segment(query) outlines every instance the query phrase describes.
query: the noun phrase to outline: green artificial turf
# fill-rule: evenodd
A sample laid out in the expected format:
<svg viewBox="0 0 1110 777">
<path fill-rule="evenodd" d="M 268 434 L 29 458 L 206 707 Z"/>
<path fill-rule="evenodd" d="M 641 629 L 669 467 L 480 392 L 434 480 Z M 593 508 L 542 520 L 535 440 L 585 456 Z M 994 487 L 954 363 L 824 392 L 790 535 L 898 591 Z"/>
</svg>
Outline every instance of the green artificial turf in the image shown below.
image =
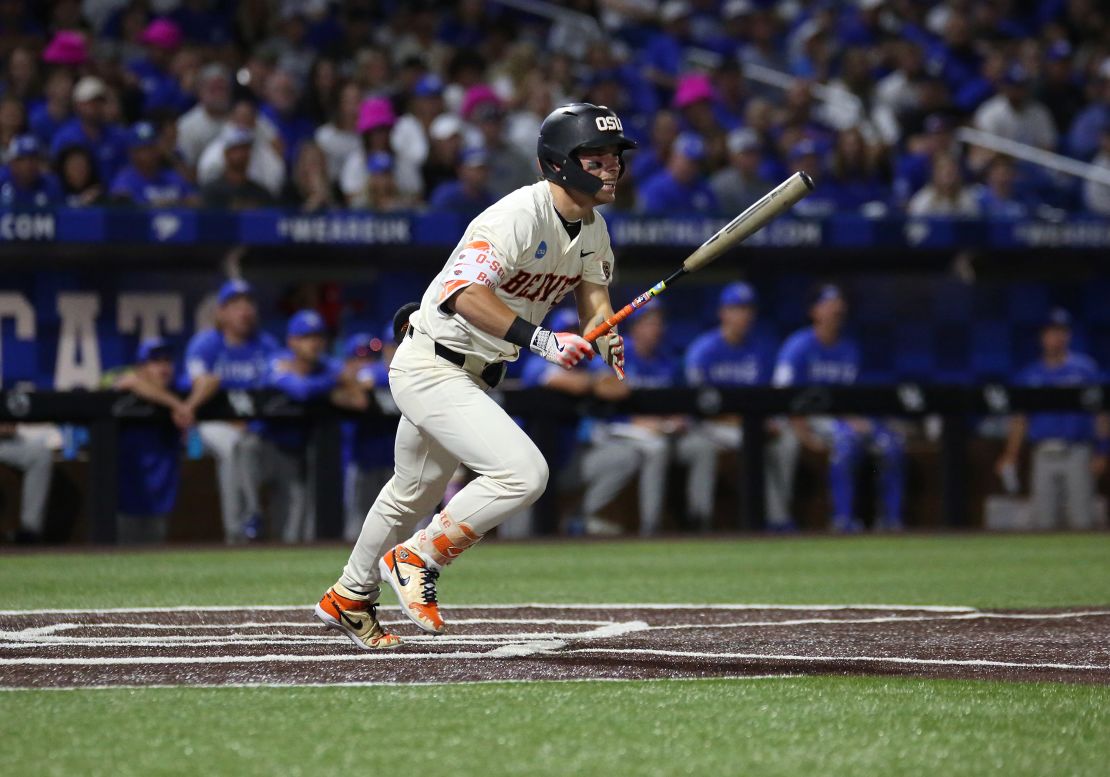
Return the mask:
<svg viewBox="0 0 1110 777">
<path fill-rule="evenodd" d="M 411 687 L 98 690 L 0 693 L 5 723 L 0 730 L 0 773 L 7 775 L 204 775 L 429 774 L 488 777 L 503 775 L 603 775 L 607 777 L 666 775 L 1007 775 L 1102 775 L 1110 756 L 1110 688 L 1095 686 L 908 680 L 904 679 L 813 677 L 782 679 L 593 683 L 533 683 Z"/>
<path fill-rule="evenodd" d="M 1110 604 L 1110 534 L 1074 534 L 1006 536 L 979 534 L 895 537 L 751 539 L 621 542 L 488 543 L 476 547 L 444 573 L 439 586 L 442 603 L 597 602 L 852 603 L 936 604 L 988 607 L 1043 607 Z M 111 553 L 45 553 L 0 555 L 0 607 L 10 609 L 311 603 L 338 577 L 349 549 L 334 547 Z"/>
</svg>

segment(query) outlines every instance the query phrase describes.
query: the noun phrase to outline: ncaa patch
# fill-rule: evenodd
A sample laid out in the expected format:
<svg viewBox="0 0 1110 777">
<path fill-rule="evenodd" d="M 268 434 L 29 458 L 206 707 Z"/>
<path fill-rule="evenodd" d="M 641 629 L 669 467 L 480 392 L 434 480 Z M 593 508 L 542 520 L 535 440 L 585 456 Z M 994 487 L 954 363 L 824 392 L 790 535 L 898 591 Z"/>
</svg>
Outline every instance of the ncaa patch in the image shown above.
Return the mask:
<svg viewBox="0 0 1110 777">
<path fill-rule="evenodd" d="M 547 246 L 545 241 L 541 241 L 536 250 L 534 257 L 537 259 L 542 259 L 545 255 L 547 251 Z"/>
</svg>

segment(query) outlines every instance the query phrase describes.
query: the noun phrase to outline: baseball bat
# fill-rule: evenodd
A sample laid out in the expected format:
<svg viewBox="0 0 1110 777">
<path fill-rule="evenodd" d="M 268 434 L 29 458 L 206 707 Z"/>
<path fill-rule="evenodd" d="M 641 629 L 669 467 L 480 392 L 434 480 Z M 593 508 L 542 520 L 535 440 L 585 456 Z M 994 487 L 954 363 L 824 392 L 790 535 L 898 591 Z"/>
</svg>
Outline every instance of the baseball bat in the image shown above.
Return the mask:
<svg viewBox="0 0 1110 777">
<path fill-rule="evenodd" d="M 799 170 L 758 200 L 709 238 L 684 260 L 682 267 L 668 277 L 637 297 L 630 303 L 587 333 L 585 339 L 592 342 L 626 319 L 636 310 L 644 306 L 684 275 L 702 268 L 736 245 L 742 242 L 810 193 L 815 186 L 808 173 Z"/>
</svg>

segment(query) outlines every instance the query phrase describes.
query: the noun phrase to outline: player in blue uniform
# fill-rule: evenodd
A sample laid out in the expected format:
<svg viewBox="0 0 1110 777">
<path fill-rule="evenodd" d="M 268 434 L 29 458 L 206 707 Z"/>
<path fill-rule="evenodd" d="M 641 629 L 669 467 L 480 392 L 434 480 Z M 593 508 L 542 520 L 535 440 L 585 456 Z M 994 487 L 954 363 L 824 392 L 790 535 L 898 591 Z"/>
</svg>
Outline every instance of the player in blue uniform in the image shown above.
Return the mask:
<svg viewBox="0 0 1110 777">
<path fill-rule="evenodd" d="M 170 391 L 174 373 L 173 348 L 163 338 L 149 338 L 139 345 L 134 368 L 123 373 L 114 382 L 115 388 L 129 391 L 150 402 L 164 406 L 173 413 L 176 424 L 122 423 L 119 436 L 117 540 L 121 544 L 160 543 L 166 540 L 169 516 L 175 506 L 180 480 L 179 467 L 182 433 L 192 422 L 192 413 L 182 400 Z"/>
<path fill-rule="evenodd" d="M 877 420 L 854 417 L 839 419 L 824 417 L 792 418 L 792 426 L 802 445 L 811 450 L 829 452 L 829 482 L 833 506 L 832 527 L 837 532 L 858 532 L 863 526 L 855 515 L 855 468 L 864 452 L 870 447 L 880 458 L 880 516 L 875 527 L 894 531 L 902 528 L 902 513 L 904 444 L 900 435 L 888 425 Z M 856 382 L 860 367 L 860 357 L 858 345 L 842 333 L 847 307 L 841 290 L 836 285 L 826 284 L 819 288 L 810 307 L 813 326 L 800 330 L 787 339 L 779 352 L 773 377 L 773 385 L 780 386 L 817 385 L 849 385 Z"/>
<path fill-rule="evenodd" d="M 264 386 L 270 360 L 279 349 L 277 339 L 258 329 L 258 314 L 250 285 L 241 280 L 229 280 L 222 285 L 217 296 L 218 308 L 215 328 L 197 332 L 187 346 L 181 388 L 189 392 L 185 405 L 192 413 L 221 389 L 254 389 Z M 258 495 L 246 488 L 237 453 L 237 449 L 245 431 L 245 424 L 225 421 L 209 421 L 198 424 L 198 431 L 205 448 L 216 458 L 225 538 L 229 544 L 244 540 L 244 528 L 251 529 L 258 511 Z"/>
<path fill-rule="evenodd" d="M 197 205 L 200 201 L 195 187 L 177 172 L 164 164 L 157 146 L 158 138 L 154 126 L 148 122 L 138 122 L 131 129 L 128 135 L 130 163 L 119 172 L 111 183 L 110 192 L 113 199 L 145 207 L 162 207 L 178 205 Z"/>
<path fill-rule="evenodd" d="M 367 510 L 380 490 L 393 474 L 395 423 L 387 425 L 378 419 L 359 420 L 344 423 L 343 429 L 346 467 L 346 514 L 343 537 L 350 541 L 356 539 L 362 527 Z M 376 403 L 380 408 L 391 412 L 394 418 L 399 415 L 391 396 L 388 383 L 388 368 L 396 347 L 392 341 L 392 322 L 381 339 L 367 333 L 356 333 L 347 338 L 343 349 L 346 367 L 353 373 L 355 382 L 365 392 L 374 396 L 367 404 Z"/>
<path fill-rule="evenodd" d="M 768 385 L 770 381 L 773 353 L 752 331 L 757 315 L 755 290 L 748 283 L 736 282 L 725 287 L 719 296 L 718 305 L 719 326 L 695 339 L 685 353 L 685 376 L 687 385 L 727 387 Z M 728 415 L 698 423 L 683 437 L 678 446 L 678 457 L 689 467 L 687 485 L 687 508 L 689 520 L 701 529 L 711 529 L 719 452 L 740 449 L 743 436 L 740 416 Z M 768 529 L 789 532 L 794 526 L 789 510 L 790 496 L 790 477 L 782 469 L 796 460 L 797 438 L 791 434 L 780 434 L 782 423 L 776 422 L 770 425 L 766 456 L 765 483 Z"/>
<path fill-rule="evenodd" d="M 620 527 L 600 516 L 601 510 L 612 501 L 636 474 L 639 462 L 637 456 L 630 456 L 623 441 L 602 438 L 595 444 L 588 443 L 594 421 L 585 418 L 580 424 L 564 424 L 560 426 L 556 451 L 548 452 L 548 463 L 554 475 L 553 481 L 561 493 L 581 492 L 580 513 L 564 528 L 583 531 L 587 534 L 612 534 L 620 531 Z M 554 365 L 537 355 L 529 354 L 523 358 L 521 385 L 525 388 L 544 388 L 577 397 L 597 396 L 601 399 L 615 399 L 625 394 L 619 381 L 604 381 L 609 369 L 601 360 L 584 361 L 569 370 Z M 497 527 L 500 537 L 524 537 L 532 534 L 532 511 L 530 507 Z M 579 332 L 579 316 L 573 309 L 563 308 L 552 312 L 549 325 L 557 331 Z"/>
<path fill-rule="evenodd" d="M 624 456 L 636 459 L 639 466 L 640 535 L 649 535 L 658 532 L 661 526 L 671 452 L 671 439 L 680 435 L 689 427 L 684 416 L 634 416 L 607 423 L 595 423 L 591 439 L 596 446 L 617 441 L 625 447 Z M 632 390 L 644 388 L 671 388 L 677 383 L 679 365 L 664 352 L 665 321 L 662 307 L 657 303 L 631 320 L 630 335 L 626 338 L 624 380 L 620 383 L 615 376 L 606 375 L 600 379 L 604 391 L 613 398 L 621 399 Z"/>
<path fill-rule="evenodd" d="M 54 175 L 43 170 L 40 154 L 40 145 L 36 137 L 28 134 L 14 137 L 7 148 L 8 163 L 0 168 L 0 206 L 8 208 L 43 208 L 61 204 L 64 197 L 60 183 Z"/>
<path fill-rule="evenodd" d="M 1083 413 L 1054 412 L 1012 417 L 1005 449 L 995 468 L 1004 482 L 1016 482 L 1016 468 L 1023 441 L 1027 438 L 1032 445 L 1031 495 L 1034 527 L 1090 529 L 1093 524 L 1092 504 L 1095 491 L 1095 480 L 1105 471 L 1110 445 L 1110 433 L 1105 416 L 1097 417 Z M 1072 317 L 1065 309 L 1057 308 L 1051 311 L 1041 330 L 1041 358 L 1021 371 L 1016 377 L 1016 384 L 1033 387 L 1060 387 L 1099 384 L 1100 375 L 1097 365 L 1090 357 L 1070 350 Z"/>
<path fill-rule="evenodd" d="M 287 543 L 310 541 L 315 538 L 314 481 L 308 426 L 302 420 L 260 420 L 250 423 L 251 432 L 241 442 L 243 471 L 251 490 L 257 494 L 266 486 L 271 486 L 272 535 Z M 291 316 L 287 326 L 286 349 L 277 353 L 270 359 L 265 385 L 278 389 L 300 403 L 330 396 L 334 403 L 355 409 L 366 409 L 366 396 L 353 382 L 354 373 L 338 360 L 326 357 L 326 328 L 320 315 L 313 310 L 302 310 Z"/>
</svg>

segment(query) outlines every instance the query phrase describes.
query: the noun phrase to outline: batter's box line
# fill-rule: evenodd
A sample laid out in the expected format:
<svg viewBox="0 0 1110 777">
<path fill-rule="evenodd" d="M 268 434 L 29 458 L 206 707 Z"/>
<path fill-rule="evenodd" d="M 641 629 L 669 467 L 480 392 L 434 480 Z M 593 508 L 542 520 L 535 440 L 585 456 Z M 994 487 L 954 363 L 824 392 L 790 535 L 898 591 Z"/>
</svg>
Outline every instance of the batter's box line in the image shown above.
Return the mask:
<svg viewBox="0 0 1110 777">
<path fill-rule="evenodd" d="M 746 603 L 643 603 L 633 602 L 611 603 L 534 603 L 459 604 L 441 608 L 447 616 L 455 610 L 476 610 L 480 611 L 512 609 L 565 610 L 712 610 L 735 611 L 759 610 L 780 611 L 843 611 L 847 610 L 968 613 L 980 611 L 976 607 L 939 605 L 865 604 L 768 604 Z M 73 609 L 0 609 L 0 616 L 16 616 L 36 614 L 124 614 L 147 613 L 255 611 L 273 612 L 311 609 L 311 602 L 282 605 L 182 605 L 155 607 L 128 607 Z M 395 604 L 380 607 L 381 611 L 401 611 Z"/>
<path fill-rule="evenodd" d="M 838 625 L 888 624 L 943 621 L 948 622 L 995 619 L 1002 620 L 1059 620 L 1092 617 L 1110 616 L 1110 610 L 1055 613 L 1000 613 L 984 612 L 954 613 L 924 616 L 888 616 L 872 618 L 816 618 L 775 621 L 754 621 L 729 623 L 653 625 L 648 628 L 652 631 L 658 631 L 735 628 L 742 628 L 811 625 Z"/>
</svg>

